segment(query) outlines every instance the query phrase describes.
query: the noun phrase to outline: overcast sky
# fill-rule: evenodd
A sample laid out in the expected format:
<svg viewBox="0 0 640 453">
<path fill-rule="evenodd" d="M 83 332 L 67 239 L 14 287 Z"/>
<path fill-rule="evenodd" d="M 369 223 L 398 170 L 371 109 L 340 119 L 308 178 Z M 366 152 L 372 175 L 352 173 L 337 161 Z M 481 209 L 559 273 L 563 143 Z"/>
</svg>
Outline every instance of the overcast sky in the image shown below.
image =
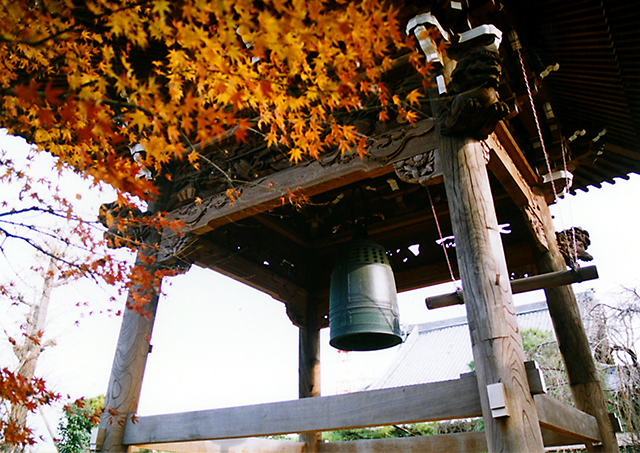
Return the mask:
<svg viewBox="0 0 640 453">
<path fill-rule="evenodd" d="M 297 398 L 297 354 L 298 332 L 287 317 L 282 303 L 209 270 L 194 267 L 186 274 L 165 280 L 152 340 L 153 352 L 149 357 L 138 414 L 144 415 L 233 406 Z M 108 301 L 109 293 L 88 281 L 58 288 L 53 292 L 46 338 L 55 339 L 57 345 L 42 354 L 37 371 L 57 391 L 74 399 L 82 396 L 91 397 L 105 393 L 118 335 L 120 319 L 105 312 L 109 308 L 118 308 Z M 637 230 L 640 220 L 640 177 L 633 175 L 629 181 L 619 180 L 613 185 L 567 197 L 553 208 L 557 230 L 579 225 L 590 232 L 592 244 L 588 250 L 595 258 L 600 278 L 574 286 L 576 293 L 592 287 L 600 299 L 613 304 L 622 287 L 640 286 L 640 278 L 636 264 L 640 251 Z M 322 356 L 322 394 L 333 394 L 337 387 L 356 389 L 370 382 L 382 373 L 392 358 L 396 348 L 380 352 L 339 354 L 328 345 L 328 328 L 323 333 Z M 465 315 L 463 306 L 429 312 L 424 305 L 424 296 L 451 291 L 450 287 L 420 290 L 398 295 L 402 323 L 409 324 Z M 28 266 L 31 255 L 19 249 L 7 248 L 10 263 L 0 256 L 0 279 Z M 0 306 L 0 328 L 11 331 L 20 318 L 19 311 L 3 302 Z M 4 339 L 0 347 L 0 366 L 11 365 L 11 353 Z M 60 405 L 44 411 L 54 430 L 60 416 Z M 108 192 L 94 196 L 88 209 L 96 208 L 101 203 L 112 201 Z M 542 300 L 543 294 L 539 292 L 516 298 L 516 302 Z M 33 418 L 33 423 L 43 437 L 48 438 L 40 416 Z M 51 442 L 43 442 L 38 451 L 53 451 Z M 0 137 L 0 148 L 15 147 L 15 143 L 8 143 Z M 90 308 L 77 308 L 75 303 L 87 301 Z M 32 296 L 36 298 L 39 282 L 34 282 Z M 83 190 L 78 181 L 73 180 L 74 190 Z"/>
</svg>

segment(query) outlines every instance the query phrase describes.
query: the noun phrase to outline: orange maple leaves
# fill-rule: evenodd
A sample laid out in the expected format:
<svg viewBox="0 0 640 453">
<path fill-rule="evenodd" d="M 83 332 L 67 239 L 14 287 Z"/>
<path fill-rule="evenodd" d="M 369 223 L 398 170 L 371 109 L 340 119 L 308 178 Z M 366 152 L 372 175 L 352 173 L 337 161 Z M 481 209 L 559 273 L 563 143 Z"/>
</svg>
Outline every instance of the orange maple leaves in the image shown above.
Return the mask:
<svg viewBox="0 0 640 453">
<path fill-rule="evenodd" d="M 6 401 L 11 404 L 21 404 L 27 411 L 34 412 L 41 405 L 47 405 L 59 399 L 60 395 L 50 391 L 46 387 L 44 382 L 41 378 L 36 378 L 29 380 L 19 374 L 14 374 L 6 368 L 0 369 L 0 401 Z M 13 420 L 0 417 L 0 440 L 4 443 L 23 446 L 34 444 L 33 434 L 31 429 L 25 426 L 20 426 Z"/>
<path fill-rule="evenodd" d="M 366 154 L 367 138 L 346 120 L 352 111 L 370 111 L 382 122 L 392 117 L 415 123 L 421 94 L 418 89 L 406 94 L 391 92 L 382 80 L 397 56 L 409 54 L 409 59 L 426 78 L 426 65 L 401 30 L 395 11 L 380 0 L 347 1 L 303 0 L 238 0 L 170 2 L 166 0 L 91 0 L 79 3 L 53 0 L 35 6 L 30 0 L 0 2 L 0 125 L 58 157 L 58 166 L 70 166 L 84 175 L 111 185 L 121 193 L 151 200 L 165 181 L 171 182 L 174 162 L 185 159 L 197 169 L 205 158 L 201 149 L 218 139 L 233 136 L 241 142 L 251 134 L 261 135 L 269 146 L 282 146 L 293 162 L 318 157 L 329 148 Z M 121 280 L 127 271 L 106 257 L 88 261 L 65 271 L 68 276 L 94 272 L 103 273 L 110 284 Z M 79 222 L 75 232 L 90 250 L 95 246 Z M 64 205 L 69 220 L 75 220 L 68 205 Z M 230 193 L 232 203 L 238 194 Z"/>
<path fill-rule="evenodd" d="M 111 185 L 123 194 L 149 200 L 157 194 L 163 181 L 171 181 L 174 162 L 185 159 L 197 169 L 204 157 L 200 151 L 218 138 L 233 136 L 241 142 L 251 134 L 261 135 L 269 146 L 281 146 L 293 162 L 317 157 L 329 148 L 366 154 L 367 138 L 346 120 L 349 112 L 370 110 L 382 123 L 394 116 L 415 123 L 421 94 L 418 89 L 406 94 L 391 92 L 382 80 L 398 55 L 409 53 L 409 60 L 426 79 L 429 69 L 402 31 L 394 10 L 380 0 L 345 1 L 307 0 L 222 0 L 214 2 L 199 0 L 89 0 L 85 2 L 50 0 L 43 2 L 2 0 L 0 4 L 0 126 L 58 157 L 58 167 L 69 166 L 86 176 Z M 143 314 L 151 287 L 160 281 L 164 271 L 153 272 L 153 254 L 140 255 L 149 261 L 131 271 L 107 255 L 69 263 L 63 271 L 64 278 L 98 274 L 110 285 L 129 279 L 131 287 L 136 287 L 129 305 Z M 70 204 L 59 197 L 59 207 L 49 213 L 64 217 L 74 225 L 72 233 L 90 254 L 97 249 L 88 227 L 72 212 Z M 120 241 L 139 244 L 127 231 L 127 226 L 180 227 L 161 216 L 148 219 L 109 220 Z M 3 171 L 0 180 L 25 177 L 0 161 Z M 299 191 L 287 192 L 286 200 L 296 206 L 307 201 Z M 20 195 L 43 201 L 27 179 Z M 233 203 L 241 193 L 231 188 L 227 194 Z M 7 285 L 0 287 L 0 294 L 10 290 Z"/>
<path fill-rule="evenodd" d="M 94 0 L 79 6 L 62 0 L 54 1 L 41 8 L 32 8 L 27 1 L 10 2 L 0 8 L 0 89 L 2 93 L 3 126 L 15 134 L 22 135 L 70 165 L 125 192 L 145 197 L 156 192 L 151 182 L 137 176 L 142 166 L 155 174 L 167 174 L 166 165 L 191 153 L 194 143 L 202 143 L 235 128 L 236 139 L 243 140 L 247 133 L 262 133 L 269 144 L 287 146 L 293 162 L 308 156 L 316 159 L 324 149 L 332 148 L 365 150 L 361 138 L 340 121 L 337 111 L 381 107 L 379 119 L 387 119 L 390 96 L 380 79 L 391 66 L 393 54 L 410 51 L 410 44 L 400 31 L 395 11 L 377 0 L 327 2 L 323 0 L 272 0 L 258 3 L 248 0 L 205 2 L 195 0 L 176 3 L 166 1 Z M 135 163 L 126 147 L 141 144 L 146 153 Z M 416 114 L 407 110 L 400 113 L 413 123 Z M 406 101 L 415 105 L 418 93 L 412 92 Z"/>
</svg>

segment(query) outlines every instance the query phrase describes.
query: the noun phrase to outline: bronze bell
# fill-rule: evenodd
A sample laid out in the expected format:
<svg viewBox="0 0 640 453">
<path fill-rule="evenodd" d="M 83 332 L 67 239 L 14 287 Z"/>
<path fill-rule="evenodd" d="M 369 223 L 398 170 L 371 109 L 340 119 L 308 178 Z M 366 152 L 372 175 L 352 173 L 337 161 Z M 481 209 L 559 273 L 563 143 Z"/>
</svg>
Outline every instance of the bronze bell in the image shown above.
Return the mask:
<svg viewBox="0 0 640 453">
<path fill-rule="evenodd" d="M 330 285 L 330 345 L 338 349 L 349 351 L 364 351 L 385 349 L 401 343 L 395 281 L 388 257 L 383 246 L 367 239 L 355 239 L 340 253 L 332 271 Z"/>
</svg>

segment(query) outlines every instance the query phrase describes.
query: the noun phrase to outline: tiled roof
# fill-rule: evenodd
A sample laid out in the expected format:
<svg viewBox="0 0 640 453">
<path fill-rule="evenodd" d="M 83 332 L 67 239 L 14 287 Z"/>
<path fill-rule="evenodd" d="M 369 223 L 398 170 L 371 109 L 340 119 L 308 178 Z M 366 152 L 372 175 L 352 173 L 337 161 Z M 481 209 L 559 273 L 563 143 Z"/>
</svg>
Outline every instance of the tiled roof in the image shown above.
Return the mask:
<svg viewBox="0 0 640 453">
<path fill-rule="evenodd" d="M 638 62 L 638 50 L 640 46 L 640 8 L 637 2 L 586 0 L 576 1 L 549 0 L 542 2 L 515 2 L 528 15 L 521 17 L 532 51 L 545 52 L 548 60 L 560 64 L 560 69 L 545 79 L 551 90 L 553 108 L 562 121 L 566 138 L 571 135 L 571 127 L 588 131 L 606 128 L 606 139 L 594 143 L 587 135 L 583 138 L 590 146 L 579 149 L 578 140 L 572 143 L 574 162 L 578 164 L 574 171 L 574 188 L 585 189 L 589 185 L 600 187 L 603 181 L 613 183 L 615 177 L 627 178 L 628 173 L 640 171 L 640 77 L 640 66 Z"/>
<path fill-rule="evenodd" d="M 447 320 L 415 325 L 407 328 L 410 333 L 406 340 L 399 349 L 397 357 L 391 364 L 387 371 L 369 386 L 368 390 L 396 387 L 455 379 L 461 374 L 471 371 L 469 365 L 473 360 L 470 337 L 466 316 Z M 539 302 L 516 307 L 518 324 L 521 331 L 526 329 L 533 328 L 552 331 L 553 329 L 546 302 Z"/>
</svg>

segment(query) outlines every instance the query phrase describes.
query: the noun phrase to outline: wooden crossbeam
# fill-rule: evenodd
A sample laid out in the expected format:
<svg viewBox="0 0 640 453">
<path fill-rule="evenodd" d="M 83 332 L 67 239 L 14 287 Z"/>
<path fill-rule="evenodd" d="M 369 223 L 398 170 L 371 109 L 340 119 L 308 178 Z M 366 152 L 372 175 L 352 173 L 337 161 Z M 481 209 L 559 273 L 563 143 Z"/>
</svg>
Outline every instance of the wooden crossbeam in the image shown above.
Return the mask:
<svg viewBox="0 0 640 453">
<path fill-rule="evenodd" d="M 541 208 L 539 202 L 531 189 L 532 185 L 537 184 L 537 179 L 505 125 L 501 122 L 496 129 L 496 134 L 489 137 L 487 143 L 490 149 L 490 157 L 487 165 L 489 169 L 504 187 L 516 204 L 522 211 L 528 221 L 527 223 L 538 248 L 542 251 L 548 250 L 548 240 L 545 233 L 540 215 Z M 510 148 L 508 152 L 504 147 L 503 143 Z"/>
<path fill-rule="evenodd" d="M 485 452 L 487 448 L 486 437 L 484 431 L 437 435 L 430 435 L 405 438 L 373 439 L 356 441 L 328 442 L 320 443 L 318 447 L 318 453 L 449 453 L 454 451 L 460 453 L 474 453 Z M 245 438 L 239 439 L 188 442 L 157 444 L 147 444 L 130 448 L 133 453 L 142 448 L 149 450 L 158 450 L 179 453 L 244 453 L 248 452 L 275 453 L 304 453 L 304 443 L 292 441 L 282 441 L 267 439 Z M 546 447 L 556 446 L 581 445 L 578 440 L 543 429 L 543 437 Z"/>
<path fill-rule="evenodd" d="M 552 431 L 585 441 L 594 442 L 600 441 L 600 437 L 598 425 L 596 419 L 592 416 L 549 396 L 544 394 L 533 396 L 536 406 L 541 427 Z"/>
<path fill-rule="evenodd" d="M 467 432 L 438 435 L 429 435 L 413 437 L 382 439 L 371 439 L 356 441 L 328 442 L 319 444 L 318 453 L 449 453 L 453 452 L 462 453 L 478 453 L 487 451 L 486 435 L 484 431 L 477 432 Z M 582 441 L 542 428 L 542 435 L 545 447 L 552 447 L 576 445 L 584 445 Z"/>
<path fill-rule="evenodd" d="M 480 400 L 475 377 L 470 374 L 456 380 L 333 396 L 303 399 L 283 402 L 173 414 L 138 417 L 134 423 L 130 418 L 126 421 L 124 441 L 128 445 L 246 437 L 328 430 L 474 417 L 481 416 Z"/>
<path fill-rule="evenodd" d="M 126 422 L 123 445 L 139 445 L 248 437 L 316 431 L 321 431 L 475 417 L 482 415 L 475 373 L 468 373 L 455 380 L 327 397 L 308 398 L 292 401 L 184 413 L 138 417 L 135 422 L 129 417 Z M 534 399 L 539 416 L 541 428 L 551 434 L 545 434 L 545 444 L 573 444 L 577 441 L 596 441 L 600 438 L 595 418 L 546 395 L 535 395 Z M 479 445 L 473 436 L 466 440 L 462 435 L 458 440 L 444 439 L 462 445 Z M 429 450 L 426 445 L 432 441 L 425 440 L 416 442 L 423 450 L 414 451 L 455 451 L 459 450 Z M 319 451 L 336 451 L 322 443 Z M 470 448 L 458 451 L 485 451 Z M 374 451 L 395 451 L 382 448 Z"/>
<path fill-rule="evenodd" d="M 249 452 L 272 453 L 304 453 L 304 443 L 286 440 L 280 440 L 256 438 L 245 438 L 241 439 L 235 439 L 208 441 L 181 442 L 161 444 L 147 444 L 130 448 L 131 453 L 136 453 L 141 448 L 148 450 L 155 450 L 167 452 L 184 453 L 245 453 Z"/>
<path fill-rule="evenodd" d="M 176 209 L 169 213 L 169 219 L 179 219 L 185 222 L 183 233 L 203 234 L 221 225 L 264 212 L 289 202 L 289 192 L 301 189 L 307 197 L 366 178 L 373 177 L 393 171 L 393 166 L 388 164 L 437 148 L 433 119 L 425 119 L 410 127 L 404 127 L 389 131 L 372 138 L 372 142 L 368 149 L 369 155 L 364 159 L 357 157 L 349 159 L 335 158 L 333 162 L 328 162 L 329 156 L 324 156 L 321 160 L 298 164 L 269 176 L 252 182 L 243 187 L 242 194 L 232 203 L 224 192 Z M 176 233 L 166 228 L 163 237 L 172 238 Z"/>
<path fill-rule="evenodd" d="M 575 270 L 571 270 L 552 272 L 547 273 L 525 278 L 513 280 L 510 282 L 513 295 L 520 293 L 536 290 L 552 288 L 595 279 L 599 278 L 596 266 L 587 266 Z M 430 297 L 425 300 L 426 305 L 430 309 L 440 308 L 464 303 L 464 295 L 462 290 L 457 292 L 448 294 Z"/>
<path fill-rule="evenodd" d="M 431 435 L 401 438 L 371 439 L 356 441 L 328 442 L 321 442 L 318 446 L 318 453 L 448 453 L 452 452 L 465 453 L 474 453 L 485 452 L 487 448 L 486 437 L 484 431 L 436 435 Z M 276 440 L 259 438 L 243 438 L 237 439 L 201 441 L 140 445 L 130 449 L 134 453 L 141 448 L 149 450 L 156 450 L 179 453 L 244 453 L 248 452 L 275 453 L 303 453 L 305 444 L 301 442 Z M 557 446 L 580 445 L 580 441 L 543 428 L 542 433 L 545 447 Z"/>
<path fill-rule="evenodd" d="M 485 431 L 437 435 L 431 435 L 402 438 L 378 439 L 338 442 L 328 442 L 319 444 L 318 453 L 440 453 L 463 452 L 468 453 L 487 452 L 487 445 Z"/>
</svg>

